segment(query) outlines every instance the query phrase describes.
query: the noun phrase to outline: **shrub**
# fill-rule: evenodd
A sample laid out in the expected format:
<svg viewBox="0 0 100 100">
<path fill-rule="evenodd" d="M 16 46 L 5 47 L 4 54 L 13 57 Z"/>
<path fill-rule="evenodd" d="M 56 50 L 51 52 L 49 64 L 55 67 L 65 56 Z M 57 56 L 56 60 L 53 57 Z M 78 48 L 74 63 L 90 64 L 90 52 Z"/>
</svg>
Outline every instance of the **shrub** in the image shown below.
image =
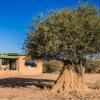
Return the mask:
<svg viewBox="0 0 100 100">
<path fill-rule="evenodd" d="M 100 61 L 88 61 L 85 67 L 86 68 L 85 72 L 86 70 L 86 73 L 100 73 Z"/>
<path fill-rule="evenodd" d="M 56 60 L 50 60 L 52 61 L 45 62 L 44 67 L 44 72 L 48 72 L 49 73 L 54 72 L 58 72 L 62 69 L 63 65 L 63 62 Z"/>
<path fill-rule="evenodd" d="M 63 62 L 56 60 L 50 60 L 52 61 L 45 62 L 44 67 L 44 72 L 50 72 L 48 73 L 54 72 L 58 72 L 62 69 L 63 65 Z M 85 72 L 88 73 L 100 73 L 100 61 L 87 61 L 85 68 Z"/>
</svg>

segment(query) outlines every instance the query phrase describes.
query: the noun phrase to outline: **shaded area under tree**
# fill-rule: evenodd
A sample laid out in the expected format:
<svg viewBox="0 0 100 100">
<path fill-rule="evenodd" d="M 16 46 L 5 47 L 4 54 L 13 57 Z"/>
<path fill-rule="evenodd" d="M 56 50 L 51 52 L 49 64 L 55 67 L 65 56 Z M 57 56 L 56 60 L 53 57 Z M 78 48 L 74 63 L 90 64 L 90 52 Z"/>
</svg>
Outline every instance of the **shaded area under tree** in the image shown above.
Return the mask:
<svg viewBox="0 0 100 100">
<path fill-rule="evenodd" d="M 33 85 L 37 87 L 38 88 L 45 88 L 46 87 L 51 88 L 51 84 L 55 83 L 54 82 L 54 80 L 43 79 L 39 79 L 27 78 L 19 78 L 15 77 L 13 78 L 6 78 L 0 79 L 0 87 L 5 87 L 3 88 L 8 87 L 14 88 L 18 87 L 18 88 L 32 86 Z"/>
</svg>

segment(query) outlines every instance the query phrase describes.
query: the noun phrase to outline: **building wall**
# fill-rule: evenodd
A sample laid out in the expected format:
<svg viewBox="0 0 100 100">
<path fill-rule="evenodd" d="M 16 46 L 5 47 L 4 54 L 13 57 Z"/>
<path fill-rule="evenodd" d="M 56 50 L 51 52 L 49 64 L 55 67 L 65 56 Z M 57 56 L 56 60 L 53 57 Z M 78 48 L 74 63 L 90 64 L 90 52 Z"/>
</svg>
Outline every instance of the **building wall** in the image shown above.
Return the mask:
<svg viewBox="0 0 100 100">
<path fill-rule="evenodd" d="M 0 72 L 0 76 L 13 76 L 11 77 L 15 76 L 26 75 L 37 75 L 42 74 L 43 68 L 43 62 L 39 60 L 36 61 L 36 67 L 25 66 L 25 56 L 21 56 L 17 59 L 16 64 L 16 70 L 1 70 Z"/>
<path fill-rule="evenodd" d="M 19 74 L 24 75 L 37 75 L 42 73 L 43 69 L 43 62 L 39 60 L 36 62 L 36 67 L 25 66 L 25 56 L 20 56 L 18 60 L 17 61 L 17 69 L 19 73 Z"/>
</svg>

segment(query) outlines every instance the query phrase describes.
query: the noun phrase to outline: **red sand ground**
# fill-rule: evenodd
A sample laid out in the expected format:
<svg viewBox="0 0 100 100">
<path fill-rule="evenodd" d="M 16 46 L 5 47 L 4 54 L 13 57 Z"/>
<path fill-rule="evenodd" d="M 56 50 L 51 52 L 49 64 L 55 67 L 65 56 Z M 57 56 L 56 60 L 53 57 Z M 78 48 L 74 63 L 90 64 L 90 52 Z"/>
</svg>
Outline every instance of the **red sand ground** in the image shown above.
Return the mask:
<svg viewBox="0 0 100 100">
<path fill-rule="evenodd" d="M 74 92 L 73 92 L 69 94 L 65 93 L 67 94 L 61 93 L 52 93 L 48 90 L 44 88 L 44 90 L 43 87 L 46 87 L 44 86 L 49 85 L 54 84 L 53 80 L 56 80 L 58 76 L 58 74 L 41 74 L 43 75 L 33 76 L 27 76 L 11 77 L 1 77 L 0 80 L 0 100 L 100 100 L 100 90 L 98 89 L 93 89 L 89 92 L 80 93 Z M 100 80 L 100 74 L 86 74 L 85 77 L 84 82 L 89 84 L 93 84 L 97 81 Z"/>
</svg>

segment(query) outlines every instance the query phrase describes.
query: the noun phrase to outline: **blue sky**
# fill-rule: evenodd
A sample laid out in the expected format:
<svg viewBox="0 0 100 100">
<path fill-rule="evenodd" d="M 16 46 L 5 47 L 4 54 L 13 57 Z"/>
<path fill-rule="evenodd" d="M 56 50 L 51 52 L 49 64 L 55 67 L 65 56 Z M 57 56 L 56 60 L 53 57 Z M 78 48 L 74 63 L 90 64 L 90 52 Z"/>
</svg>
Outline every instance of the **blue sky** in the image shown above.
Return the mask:
<svg viewBox="0 0 100 100">
<path fill-rule="evenodd" d="M 52 9 L 53 10 L 57 9 L 70 7 L 72 8 L 77 6 L 78 4 L 77 0 L 0 0 L 0 52 L 17 52 L 21 53 L 22 51 L 23 43 L 25 39 L 27 32 L 28 32 L 27 27 L 28 26 L 31 24 L 33 16 L 34 16 L 39 13 L 44 13 L 44 14 L 48 12 L 48 11 Z M 92 3 L 98 5 L 96 6 L 100 6 L 100 0 L 82 0 L 84 1 L 88 1 Z"/>
</svg>

